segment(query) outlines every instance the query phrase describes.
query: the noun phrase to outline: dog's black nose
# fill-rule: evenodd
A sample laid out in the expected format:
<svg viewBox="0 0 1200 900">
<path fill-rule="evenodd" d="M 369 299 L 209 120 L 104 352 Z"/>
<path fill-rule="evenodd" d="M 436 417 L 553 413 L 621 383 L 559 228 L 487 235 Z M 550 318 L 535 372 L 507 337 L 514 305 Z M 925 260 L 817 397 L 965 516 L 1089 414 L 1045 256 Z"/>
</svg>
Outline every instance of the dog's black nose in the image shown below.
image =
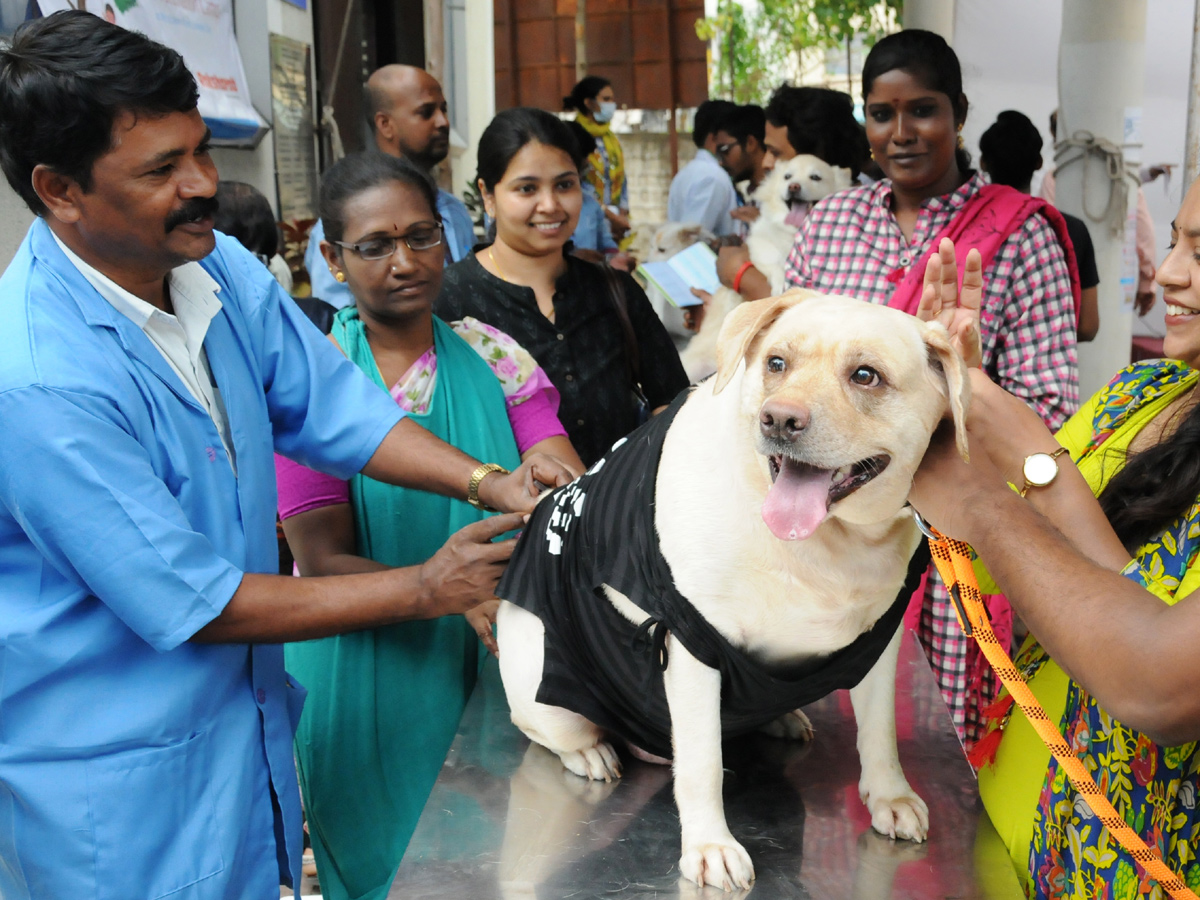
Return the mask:
<svg viewBox="0 0 1200 900">
<path fill-rule="evenodd" d="M 773 400 L 764 404 L 760 412 L 760 429 L 765 438 L 795 442 L 810 422 L 810 411 L 801 405 L 780 400 Z"/>
</svg>

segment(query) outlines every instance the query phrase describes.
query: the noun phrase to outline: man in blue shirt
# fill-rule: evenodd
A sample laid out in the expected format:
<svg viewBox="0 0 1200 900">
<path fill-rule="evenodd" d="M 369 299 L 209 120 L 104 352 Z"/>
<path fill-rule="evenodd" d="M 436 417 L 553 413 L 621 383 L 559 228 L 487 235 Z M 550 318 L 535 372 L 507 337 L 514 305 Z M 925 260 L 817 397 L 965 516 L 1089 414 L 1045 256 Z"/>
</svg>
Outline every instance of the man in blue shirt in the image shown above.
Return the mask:
<svg viewBox="0 0 1200 900">
<path fill-rule="evenodd" d="M 450 126 L 447 105 L 440 83 L 424 70 L 409 65 L 392 64 L 377 69 L 367 80 L 364 96 L 367 119 L 379 150 L 405 158 L 428 172 L 448 155 Z M 469 253 L 475 242 L 473 222 L 464 204 L 450 192 L 438 189 L 437 208 L 443 220 L 447 264 L 458 261 Z M 354 301 L 346 285 L 335 280 L 319 251 L 319 244 L 324 238 L 323 226 L 319 219 L 311 231 L 305 257 L 305 264 L 310 276 L 313 296 L 341 309 Z"/>
<path fill-rule="evenodd" d="M 731 214 L 738 205 L 736 190 L 730 176 L 721 166 L 714 154 L 716 146 L 716 133 L 724 117 L 737 110 L 737 105 L 728 101 L 706 100 L 697 108 L 693 128 L 693 140 L 697 148 L 696 155 L 676 174 L 670 186 L 668 198 L 668 220 L 672 222 L 698 224 L 719 237 L 733 235 L 736 230 L 735 222 Z"/>
<path fill-rule="evenodd" d="M 0 281 L 0 705 L 0 896 L 10 900 L 77 897 L 276 900 L 279 882 L 297 884 L 303 842 L 291 740 L 304 692 L 284 674 L 280 642 L 459 612 L 489 598 L 512 545 L 489 540 L 521 523 L 518 515 L 498 516 L 464 529 L 423 566 L 345 577 L 298 579 L 276 575 L 274 450 L 344 478 L 356 472 L 510 510 L 530 508 L 534 483 L 560 483 L 570 475 L 546 456 L 507 475 L 481 466 L 412 422 L 306 321 L 254 256 L 211 228 L 217 177 L 193 79 L 178 53 L 79 10 L 27 22 L 0 53 L 0 164 L 9 183 L 38 217 Z"/>
</svg>

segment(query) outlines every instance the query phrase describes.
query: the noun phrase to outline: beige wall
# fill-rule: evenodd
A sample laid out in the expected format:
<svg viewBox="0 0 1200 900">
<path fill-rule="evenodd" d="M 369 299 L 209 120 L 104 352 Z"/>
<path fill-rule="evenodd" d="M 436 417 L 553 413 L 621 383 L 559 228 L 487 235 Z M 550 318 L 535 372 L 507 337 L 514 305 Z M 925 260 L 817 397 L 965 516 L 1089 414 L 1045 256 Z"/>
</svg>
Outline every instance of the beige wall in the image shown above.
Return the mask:
<svg viewBox="0 0 1200 900">
<path fill-rule="evenodd" d="M 0 269 L 6 268 L 18 248 L 34 218 L 19 196 L 9 186 L 7 181 L 0 179 Z"/>
</svg>

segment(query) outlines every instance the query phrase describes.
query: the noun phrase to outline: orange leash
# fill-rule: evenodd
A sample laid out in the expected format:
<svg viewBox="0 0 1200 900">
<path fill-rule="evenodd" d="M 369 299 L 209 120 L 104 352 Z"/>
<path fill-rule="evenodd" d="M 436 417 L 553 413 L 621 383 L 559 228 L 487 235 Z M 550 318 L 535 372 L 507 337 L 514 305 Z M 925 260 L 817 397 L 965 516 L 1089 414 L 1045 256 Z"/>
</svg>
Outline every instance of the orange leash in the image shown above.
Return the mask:
<svg viewBox="0 0 1200 900">
<path fill-rule="evenodd" d="M 975 638 L 982 652 L 1061 767 L 1072 785 L 1111 834 L 1146 872 L 1175 900 L 1200 900 L 1185 884 L 1122 818 L 1096 784 L 1080 759 L 1073 754 L 1057 726 L 1049 718 L 993 632 L 975 576 L 968 545 L 946 537 L 929 526 L 914 512 L 918 525 L 929 540 L 932 557 L 954 603 L 960 625 L 966 634 Z"/>
</svg>

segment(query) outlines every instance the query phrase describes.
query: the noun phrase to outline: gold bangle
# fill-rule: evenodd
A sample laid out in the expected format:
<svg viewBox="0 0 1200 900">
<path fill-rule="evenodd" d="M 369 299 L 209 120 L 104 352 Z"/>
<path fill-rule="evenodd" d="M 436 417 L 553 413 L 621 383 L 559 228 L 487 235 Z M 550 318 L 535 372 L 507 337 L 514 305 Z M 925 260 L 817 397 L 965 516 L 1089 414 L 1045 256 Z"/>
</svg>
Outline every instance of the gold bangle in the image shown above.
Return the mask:
<svg viewBox="0 0 1200 900">
<path fill-rule="evenodd" d="M 488 512 L 498 511 L 481 502 L 478 495 L 478 490 L 481 483 L 487 475 L 496 472 L 506 475 L 511 473 L 498 464 L 486 463 L 478 466 L 471 475 L 468 483 L 467 494 L 467 502 L 476 508 Z"/>
</svg>

